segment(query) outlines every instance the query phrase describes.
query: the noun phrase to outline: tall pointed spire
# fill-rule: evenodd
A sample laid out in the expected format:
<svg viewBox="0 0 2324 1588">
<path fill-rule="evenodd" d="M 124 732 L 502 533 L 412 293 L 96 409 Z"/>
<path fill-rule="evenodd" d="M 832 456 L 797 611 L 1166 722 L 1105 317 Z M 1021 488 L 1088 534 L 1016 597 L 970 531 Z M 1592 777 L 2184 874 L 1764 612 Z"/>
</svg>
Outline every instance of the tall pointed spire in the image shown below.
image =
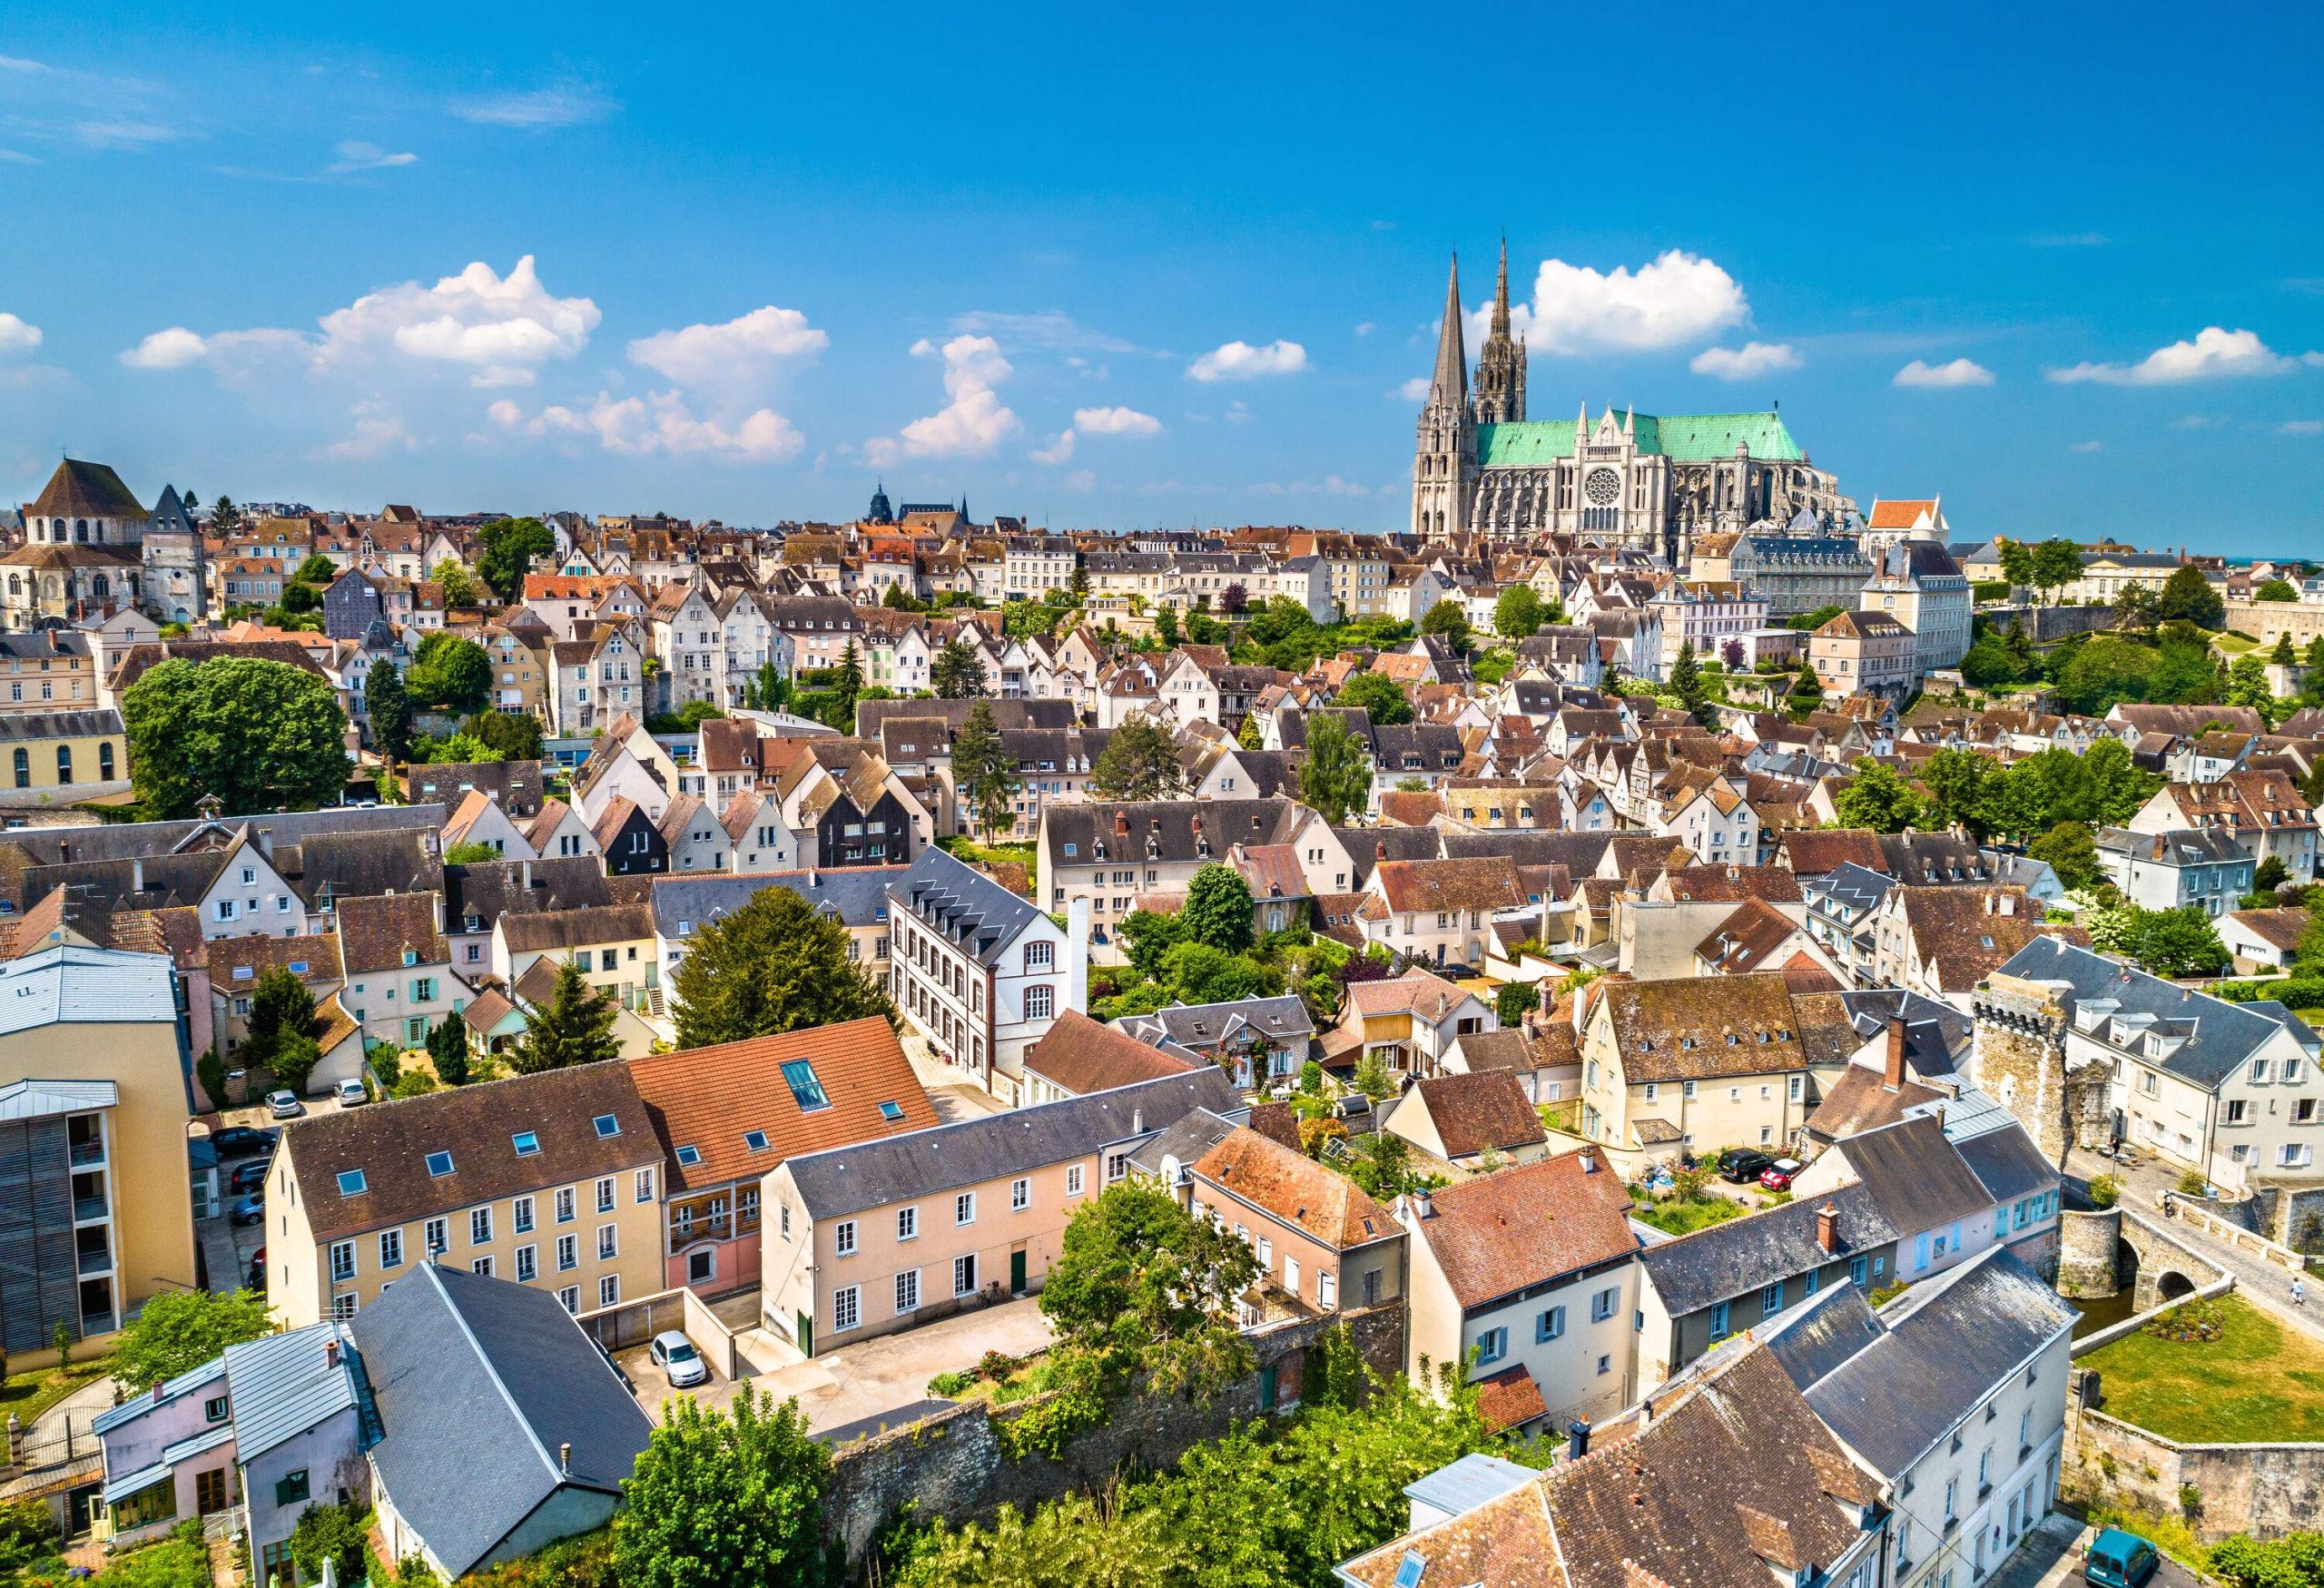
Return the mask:
<svg viewBox="0 0 2324 1588">
<path fill-rule="evenodd" d="M 1501 241 L 1494 308 L 1492 322 L 1492 333 L 1494 338 L 1507 338 L 1510 327 L 1510 308 L 1508 286 L 1508 260 L 1505 234 Z"/>
<path fill-rule="evenodd" d="M 1466 358 L 1462 328 L 1462 311 L 1456 254 L 1452 262 L 1431 395 L 1433 400 L 1439 397 L 1456 401 L 1465 399 L 1467 389 Z"/>
</svg>

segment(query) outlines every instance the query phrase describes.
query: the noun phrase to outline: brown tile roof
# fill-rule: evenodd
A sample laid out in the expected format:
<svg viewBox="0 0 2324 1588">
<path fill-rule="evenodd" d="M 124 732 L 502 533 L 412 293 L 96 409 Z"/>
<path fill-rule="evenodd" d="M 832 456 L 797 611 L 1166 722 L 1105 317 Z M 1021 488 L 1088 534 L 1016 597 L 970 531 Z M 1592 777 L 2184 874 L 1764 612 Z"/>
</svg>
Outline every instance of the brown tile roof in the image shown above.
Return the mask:
<svg viewBox="0 0 2324 1588">
<path fill-rule="evenodd" d="M 1723 974 L 1736 974 L 1773 968 L 1768 962 L 1795 934 L 1796 924 L 1772 905 L 1754 897 L 1744 902 L 1696 945 L 1696 955 L 1712 969 Z"/>
<path fill-rule="evenodd" d="M 1827 1140 L 1835 1140 L 1897 1122 L 1908 1109 L 1943 1101 L 1946 1094 L 1909 1080 L 1890 1090 L 1881 1070 L 1853 1063 L 1834 1082 L 1807 1120 L 1807 1130 Z"/>
<path fill-rule="evenodd" d="M 1539 1145 L 1546 1139 L 1546 1130 L 1514 1073 L 1502 1069 L 1469 1073 L 1443 1075 L 1419 1080 L 1416 1090 L 1449 1158 L 1456 1160 L 1480 1155 L 1489 1149 L 1503 1151 Z"/>
<path fill-rule="evenodd" d="M 1817 962 L 1803 948 L 1778 967 L 1787 987 L 1797 999 L 1798 995 L 1841 992 L 1845 990 L 1839 981 L 1822 964 Z"/>
<path fill-rule="evenodd" d="M 1298 1119 L 1291 1105 L 1285 1102 L 1261 1102 L 1252 1104 L 1249 1113 L 1248 1128 L 1265 1137 L 1294 1150 L 1300 1150 Z"/>
<path fill-rule="evenodd" d="M 25 517 L 83 517 L 145 518 L 149 515 L 110 465 L 67 459 L 61 461 L 36 499 L 25 510 Z"/>
<path fill-rule="evenodd" d="M 1547 1280 L 1626 1257 L 1638 1249 L 1629 1221 L 1630 1199 L 1619 1176 L 1592 1148 L 1502 1170 L 1433 1194 L 1429 1217 L 1414 1218 L 1410 1227 L 1426 1242 L 1462 1308 L 1472 1308 Z"/>
<path fill-rule="evenodd" d="M 1380 814 L 1384 820 L 1398 824 L 1415 827 L 1425 826 L 1445 810 L 1442 795 L 1433 792 L 1390 790 L 1379 795 Z"/>
<path fill-rule="evenodd" d="M 1804 897 L 1797 873 L 1775 866 L 1699 864 L 1666 872 L 1663 879 L 1672 900 L 1682 902 L 1738 902 L 1756 899 L 1777 903 L 1800 903 Z"/>
<path fill-rule="evenodd" d="M 1526 902 L 1512 861 L 1506 856 L 1424 861 L 1382 861 L 1373 870 L 1376 887 L 1392 910 L 1401 913 L 1514 908 Z"/>
<path fill-rule="evenodd" d="M 615 1061 L 558 1070 L 437 1091 L 291 1121 L 283 1137 L 310 1228 L 319 1239 L 391 1225 L 661 1161 L 662 1151 L 627 1065 Z M 431 1177 L 425 1160 L 438 1151 L 452 1155 L 452 1172 Z M 340 1192 L 338 1176 L 360 1170 L 365 1189 L 351 1195 Z M 540 1150 L 519 1157 L 513 1138 L 524 1130 L 535 1133 Z M 605 1114 L 615 1118 L 617 1134 L 601 1137 L 591 1122 Z"/>
<path fill-rule="evenodd" d="M 1379 1016 L 1403 1012 L 1418 1014 L 1432 1021 L 1441 1020 L 1471 994 L 1424 970 L 1414 968 L 1393 979 L 1352 983 L 1347 988 L 1351 1011 L 1361 1016 Z"/>
<path fill-rule="evenodd" d="M 1078 1096 L 1190 1071 L 1194 1064 L 1150 1046 L 1107 1024 L 1068 1009 L 1060 1012 L 1048 1032 L 1023 1055 L 1022 1067 L 1047 1079 L 1068 1093 Z"/>
<path fill-rule="evenodd" d="M 445 964 L 451 958 L 444 936 L 437 927 L 440 895 L 431 893 L 353 896 L 339 899 L 335 907 L 341 958 L 346 974 L 353 975 L 400 968 L 406 950 L 413 952 L 415 964 Z"/>
<path fill-rule="evenodd" d="M 498 925 L 510 952 L 550 951 L 650 938 L 655 934 L 651 903 L 607 905 L 503 916 Z"/>
<path fill-rule="evenodd" d="M 1698 1080 L 1713 1076 L 1775 1073 L 1805 1068 L 1808 1061 L 1800 1040 L 1798 1014 L 1781 974 L 1764 972 L 1743 975 L 1640 981 L 1605 980 L 1597 1000 L 1610 1025 L 1627 1082 Z"/>
<path fill-rule="evenodd" d="M 1402 1230 L 1390 1211 L 1346 1179 L 1293 1149 L 1247 1128 L 1236 1128 L 1192 1165 L 1193 1175 L 1332 1248 L 1342 1251 L 1400 1235 Z"/>
<path fill-rule="evenodd" d="M 337 982 L 343 978 L 340 939 L 329 935 L 281 938 L 251 935 L 212 940 L 203 944 L 203 955 L 214 989 L 224 993 L 248 990 L 271 969 L 305 966 L 293 972 L 309 987 Z"/>
<path fill-rule="evenodd" d="M 941 1123 L 892 1030 L 883 1019 L 874 1018 L 643 1058 L 630 1063 L 634 1080 L 669 1158 L 668 1180 L 673 1191 L 702 1189 L 764 1174 L 789 1158 Z M 828 1105 L 803 1109 L 783 1074 L 784 1065 L 810 1063 Z M 754 1150 L 746 1136 L 762 1132 L 766 1146 Z M 677 1153 L 689 1147 L 698 1162 L 682 1162 Z"/>
<path fill-rule="evenodd" d="M 2308 922 L 2309 912 L 2305 907 L 2281 907 L 2269 909 L 2237 911 L 2230 918 L 2255 936 L 2287 953 L 2294 949 Z"/>
<path fill-rule="evenodd" d="M 1544 1416 L 1547 1410 L 1540 1387 L 1527 1366 L 1521 1363 L 1476 1381 L 1480 1412 L 1489 1427 L 1497 1431 L 1517 1427 Z"/>
<path fill-rule="evenodd" d="M 1886 874 L 1887 865 L 1876 835 L 1868 830 L 1831 829 L 1787 832 L 1778 840 L 1777 850 L 1795 873 L 1811 876 L 1823 875 L 1847 863 Z"/>
<path fill-rule="evenodd" d="M 1900 886 L 1890 891 L 1893 905 L 1884 899 L 1884 907 L 1902 911 L 1915 956 L 1923 965 L 1934 965 L 1935 991 L 1947 993 L 1966 992 L 2035 938 L 2045 934 L 2063 936 L 2079 929 L 2044 927 L 2039 908 L 2030 903 L 2022 889 L 1955 886 Z"/>
</svg>

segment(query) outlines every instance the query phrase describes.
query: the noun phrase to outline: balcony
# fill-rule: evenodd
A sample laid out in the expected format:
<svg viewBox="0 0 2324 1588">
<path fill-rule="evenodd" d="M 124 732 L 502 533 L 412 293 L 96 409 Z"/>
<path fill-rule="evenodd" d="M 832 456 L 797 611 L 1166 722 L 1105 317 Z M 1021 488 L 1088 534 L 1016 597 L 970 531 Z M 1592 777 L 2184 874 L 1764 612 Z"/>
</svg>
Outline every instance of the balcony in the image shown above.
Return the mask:
<svg viewBox="0 0 2324 1588">
<path fill-rule="evenodd" d="M 75 1169 L 99 1168 L 105 1166 L 106 1159 L 102 1139 L 72 1142 L 69 1147 L 69 1161 Z"/>
<path fill-rule="evenodd" d="M 75 1198 L 74 1205 L 74 1216 L 75 1223 L 84 1225 L 102 1221 L 109 1218 L 109 1204 L 103 1196 Z"/>
<path fill-rule="evenodd" d="M 77 1272 L 82 1277 L 101 1276 L 110 1272 L 114 1265 L 109 1249 L 101 1247 L 83 1249 L 77 1253 Z"/>
</svg>

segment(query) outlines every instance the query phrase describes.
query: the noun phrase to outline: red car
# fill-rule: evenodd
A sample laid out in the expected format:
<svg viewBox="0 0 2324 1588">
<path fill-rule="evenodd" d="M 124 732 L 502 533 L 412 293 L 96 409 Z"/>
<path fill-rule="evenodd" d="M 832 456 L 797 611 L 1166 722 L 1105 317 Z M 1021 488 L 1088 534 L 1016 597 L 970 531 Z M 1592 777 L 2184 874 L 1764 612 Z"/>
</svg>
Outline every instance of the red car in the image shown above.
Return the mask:
<svg viewBox="0 0 2324 1588">
<path fill-rule="evenodd" d="M 1770 1191 L 1784 1191 L 1789 1189 L 1795 1178 L 1805 1167 L 1797 1160 L 1787 1157 L 1777 1160 L 1763 1170 L 1759 1177 L 1760 1187 Z"/>
</svg>

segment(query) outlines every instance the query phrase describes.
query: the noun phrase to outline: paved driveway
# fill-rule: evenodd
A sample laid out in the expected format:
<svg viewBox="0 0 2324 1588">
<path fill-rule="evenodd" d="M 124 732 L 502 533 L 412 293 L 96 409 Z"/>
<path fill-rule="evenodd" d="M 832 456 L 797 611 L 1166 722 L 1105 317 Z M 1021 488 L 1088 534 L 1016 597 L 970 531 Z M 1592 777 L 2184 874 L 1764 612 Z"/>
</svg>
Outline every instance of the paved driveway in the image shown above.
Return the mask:
<svg viewBox="0 0 2324 1588">
<path fill-rule="evenodd" d="M 2027 1536 L 1983 1588 L 2065 1588 L 2081 1583 L 2083 1553 L 2093 1532 L 2073 1515 L 2063 1512 L 2052 1514 Z M 2198 1588 L 2200 1579 L 2178 1563 L 2164 1555 L 2148 1588 Z"/>
</svg>

